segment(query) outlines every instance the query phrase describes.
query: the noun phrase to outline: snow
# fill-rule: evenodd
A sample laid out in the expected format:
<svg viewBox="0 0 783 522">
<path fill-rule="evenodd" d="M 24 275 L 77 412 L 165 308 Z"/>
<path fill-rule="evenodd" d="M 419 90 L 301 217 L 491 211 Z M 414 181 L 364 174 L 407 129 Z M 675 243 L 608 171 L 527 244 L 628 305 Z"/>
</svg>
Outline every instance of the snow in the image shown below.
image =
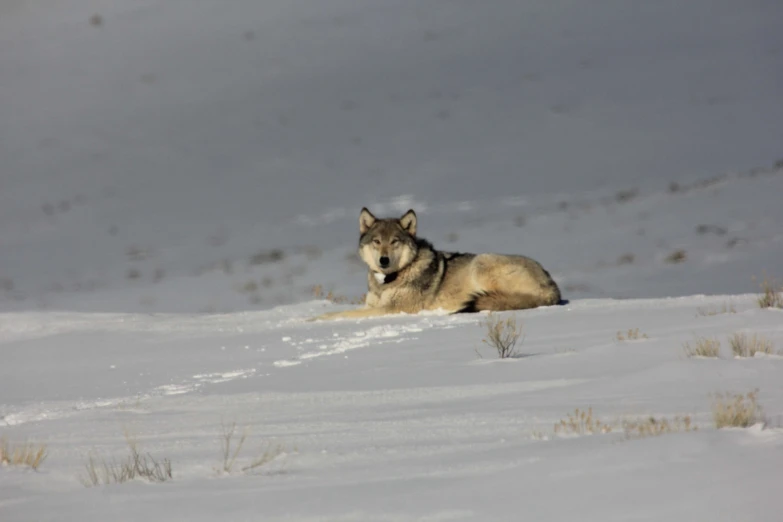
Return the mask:
<svg viewBox="0 0 783 522">
<path fill-rule="evenodd" d="M 726 338 L 732 331 L 758 331 L 783 348 L 782 312 L 757 308 L 754 295 L 638 300 L 588 300 L 518 313 L 525 327 L 519 358 L 500 360 L 483 343 L 482 314 L 401 316 L 360 321 L 310 322 L 303 320 L 329 304 L 318 300 L 276 311 L 218 315 L 5 314 L 0 336 L 5 363 L 0 370 L 3 433 L 18 440 L 46 441 L 51 454 L 37 472 L 2 469 L 0 475 L 0 509 L 4 520 L 58 520 L 64 515 L 92 520 L 160 517 L 195 521 L 222 518 L 278 520 L 515 520 L 522 516 L 539 520 L 776 520 L 780 507 L 776 488 L 783 459 L 783 430 L 774 423 L 783 411 L 783 358 L 732 359 Z M 160 485 L 140 482 L 100 488 L 84 488 L 77 478 L 90 451 L 117 459 L 124 453 L 124 429 L 134 432 L 143 450 L 172 461 L 174 480 Z M 713 429 L 711 417 L 712 393 L 744 393 L 755 388 L 771 424 L 765 429 Z M 249 432 L 242 467 L 267 443 L 282 443 L 287 451 L 261 470 L 219 474 L 221 423 L 234 421 Z M 699 431 L 628 440 L 617 425 L 623 419 L 690 415 Z M 616 425 L 608 434 L 570 436 L 554 433 L 553 425 L 577 408 L 590 408 L 602 422 Z M 687 359 L 681 345 L 697 336 L 716 336 L 724 342 L 721 359 Z M 639 328 L 648 338 L 619 342 L 616 331 Z M 716 309 L 730 301 L 737 312 L 703 317 L 698 309 Z"/>
<path fill-rule="evenodd" d="M 401 520 L 778 520 L 783 440 L 783 356 L 732 357 L 726 337 L 733 332 L 759 333 L 783 350 L 782 311 L 759 309 L 754 299 L 762 278 L 780 276 L 783 177 L 780 2 L 657 1 L 531 1 L 183 0 L 5 0 L 0 12 L 0 438 L 47 443 L 50 454 L 38 471 L 0 466 L 0 521 L 31 520 Z M 311 316 L 344 307 L 366 290 L 366 270 L 355 254 L 361 206 L 381 217 L 416 209 L 420 233 L 442 249 L 526 254 L 542 262 L 562 287 L 566 305 L 518 312 L 525 329 L 519 357 L 500 361 L 483 342 L 482 314 L 427 313 L 361 320 L 307 322 Z M 84 488 L 78 478 L 90 453 L 117 460 L 127 452 L 126 429 L 144 451 L 172 461 L 173 481 Z M 769 423 L 745 429 L 713 429 L 710 405 L 715 392 L 746 393 L 756 388 Z M 690 415 L 699 430 L 628 440 L 618 426 L 624 420 Z M 235 472 L 221 474 L 221 424 L 234 422 L 249 433 Z M 553 432 L 555 423 L 589 407 L 613 432 L 578 436 Z M 723 342 L 722 358 L 686 358 L 682 345 L 698 336 L 714 336 Z M 270 443 L 283 445 L 285 452 L 260 469 L 240 471 Z M 616 332 L 635 328 L 648 338 L 620 341 Z"/>
</svg>

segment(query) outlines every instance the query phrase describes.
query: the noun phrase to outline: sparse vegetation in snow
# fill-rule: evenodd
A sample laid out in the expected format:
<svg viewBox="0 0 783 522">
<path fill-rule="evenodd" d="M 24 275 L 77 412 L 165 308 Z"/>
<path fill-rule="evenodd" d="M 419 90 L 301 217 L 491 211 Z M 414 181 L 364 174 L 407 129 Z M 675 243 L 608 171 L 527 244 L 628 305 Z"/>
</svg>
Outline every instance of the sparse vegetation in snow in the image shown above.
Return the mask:
<svg viewBox="0 0 783 522">
<path fill-rule="evenodd" d="M 717 429 L 728 427 L 738 427 L 745 428 L 764 421 L 763 411 L 761 407 L 758 403 L 758 396 L 759 390 L 757 389 L 745 394 L 716 394 L 713 401 L 712 410 L 713 421 Z"/>
<path fill-rule="evenodd" d="M 687 342 L 683 345 L 683 349 L 687 357 L 701 357 L 716 358 L 720 357 L 721 342 L 717 338 L 703 337 L 699 337 L 691 342 Z"/>
<path fill-rule="evenodd" d="M 639 420 L 624 420 L 622 424 L 626 438 L 641 438 L 653 436 L 658 436 L 671 433 L 696 431 L 698 428 L 693 424 L 690 415 L 684 416 L 677 416 L 670 420 L 664 417 L 657 418 L 652 416 Z"/>
<path fill-rule="evenodd" d="M 644 339 L 648 338 L 647 334 L 641 332 L 639 328 L 633 328 L 625 331 L 618 331 L 616 335 L 616 340 L 621 341 L 635 340 Z"/>
<path fill-rule="evenodd" d="M 0 437 L 0 465 L 7 466 L 26 466 L 31 468 L 37 470 L 47 457 L 48 453 L 46 444 L 36 444 L 28 442 L 17 444 L 13 444 L 5 437 Z"/>
<path fill-rule="evenodd" d="M 783 308 L 783 284 L 773 278 L 765 278 L 761 284 L 762 293 L 758 297 L 757 301 L 760 308 Z"/>
<path fill-rule="evenodd" d="M 242 452 L 248 433 L 247 427 L 242 432 L 240 436 L 236 434 L 237 423 L 233 422 L 229 425 L 222 423 L 221 442 L 222 463 L 220 472 L 225 473 L 229 473 L 233 472 L 238 456 Z M 271 462 L 281 455 L 285 452 L 283 445 L 267 442 L 263 450 L 260 452 L 245 465 L 241 467 L 241 471 L 250 471 L 261 467 Z"/>
<path fill-rule="evenodd" d="M 756 333 L 750 334 L 743 332 L 739 332 L 729 335 L 729 343 L 735 357 L 753 357 L 758 353 L 770 355 L 776 353 L 773 346 L 773 342 L 769 339 Z"/>
<path fill-rule="evenodd" d="M 148 453 L 144 454 L 139 450 L 137 440 L 126 431 L 125 437 L 128 448 L 128 454 L 122 459 L 109 461 L 104 458 L 100 458 L 91 453 L 88 457 L 83 474 L 79 476 L 80 482 L 86 487 L 92 487 L 102 485 L 119 484 L 139 478 L 154 483 L 160 483 L 165 482 L 173 478 L 171 461 L 166 458 L 158 460 Z"/>
<path fill-rule="evenodd" d="M 517 343 L 522 334 L 523 328 L 521 321 L 518 321 L 516 316 L 510 316 L 504 319 L 500 316 L 494 313 L 490 312 L 485 320 L 481 323 L 486 329 L 486 337 L 481 341 L 485 344 L 494 348 L 499 358 L 503 359 L 517 357 L 519 353 L 516 348 Z"/>
<path fill-rule="evenodd" d="M 725 303 L 718 307 L 700 307 L 697 312 L 697 316 L 706 317 L 724 314 L 734 314 L 738 312 L 732 303 Z"/>
<path fill-rule="evenodd" d="M 598 419 L 593 417 L 593 413 L 592 406 L 586 410 L 575 409 L 573 413 L 568 414 L 566 418 L 561 420 L 553 426 L 555 434 L 576 435 L 590 435 L 598 433 L 608 433 L 612 431 L 612 427 L 608 424 L 602 422 Z"/>
</svg>

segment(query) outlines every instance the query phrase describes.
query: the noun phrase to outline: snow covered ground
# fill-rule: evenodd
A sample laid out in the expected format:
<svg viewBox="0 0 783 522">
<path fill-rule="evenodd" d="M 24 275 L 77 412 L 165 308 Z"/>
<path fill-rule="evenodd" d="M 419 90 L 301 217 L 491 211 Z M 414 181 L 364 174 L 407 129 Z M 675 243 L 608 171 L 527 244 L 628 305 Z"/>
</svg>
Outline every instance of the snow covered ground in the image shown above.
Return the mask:
<svg viewBox="0 0 783 522">
<path fill-rule="evenodd" d="M 644 300 L 588 300 L 519 314 L 525 326 L 520 358 L 500 360 L 482 342 L 481 316 L 403 316 L 375 320 L 306 323 L 301 320 L 330 305 L 322 300 L 261 312 L 219 315 L 139 315 L 60 313 L 4 315 L 0 337 L 4 363 L 0 370 L 3 433 L 14 439 L 47 442 L 51 454 L 37 472 L 9 468 L 0 470 L 0 512 L 3 520 L 134 520 L 165 517 L 174 520 L 636 520 L 778 520 L 781 507 L 778 488 L 783 457 L 783 429 L 775 426 L 783 413 L 783 357 L 732 358 L 726 336 L 736 331 L 758 332 L 783 349 L 783 311 L 758 309 L 753 295 Z M 77 479 L 90 452 L 111 459 L 127 453 L 123 431 L 134 433 L 142 450 L 172 461 L 173 480 L 162 484 L 134 483 L 87 489 Z M 714 429 L 710 417 L 713 392 L 744 393 L 756 388 L 771 429 Z M 220 424 L 234 422 L 250 431 L 236 468 L 244 466 L 269 443 L 282 444 L 287 452 L 256 471 L 217 474 L 221 465 Z M 627 440 L 621 420 L 690 415 L 698 431 Z M 556 433 L 552 427 L 575 410 L 592 407 L 595 418 L 614 427 L 611 433 L 578 436 Z M 721 359 L 687 359 L 681 346 L 697 336 L 716 336 L 724 345 Z M 648 338 L 620 341 L 616 332 L 634 328 Z M 730 304 L 737 313 L 700 315 Z"/>
<path fill-rule="evenodd" d="M 257 0 L 4 0 L 0 13 L 0 438 L 47 443 L 50 454 L 38 471 L 0 467 L 0 520 L 327 520 L 366 521 L 524 520 L 777 521 L 783 452 L 783 357 L 732 358 L 726 336 L 736 332 L 759 333 L 783 351 L 783 312 L 756 306 L 759 279 L 783 275 L 783 173 L 782 4 L 778 1 L 548 1 Z M 525 328 L 520 357 L 501 361 L 483 343 L 482 316 L 429 314 L 357 321 L 305 323 L 305 318 L 340 305 L 316 298 L 330 292 L 350 300 L 365 292 L 364 268 L 355 257 L 358 211 L 365 204 L 378 216 L 417 210 L 421 234 L 443 249 L 521 253 L 537 258 L 555 275 L 568 305 L 517 313 Z M 162 484 L 139 482 L 87 489 L 78 480 L 89 454 L 116 460 L 126 454 L 125 430 L 155 457 L 171 459 L 174 479 Z M 766 429 L 713 429 L 710 394 L 756 390 L 769 422 Z M 698 431 L 626 439 L 622 421 L 690 415 Z M 220 473 L 222 422 L 250 430 L 234 473 Z M 577 436 L 553 432 L 554 423 L 588 407 L 612 432 Z M 723 342 L 721 359 L 686 358 L 682 345 L 706 334 Z M 265 467 L 241 471 L 270 442 L 285 451 Z M 621 341 L 616 332 L 636 328 L 647 338 Z"/>
</svg>

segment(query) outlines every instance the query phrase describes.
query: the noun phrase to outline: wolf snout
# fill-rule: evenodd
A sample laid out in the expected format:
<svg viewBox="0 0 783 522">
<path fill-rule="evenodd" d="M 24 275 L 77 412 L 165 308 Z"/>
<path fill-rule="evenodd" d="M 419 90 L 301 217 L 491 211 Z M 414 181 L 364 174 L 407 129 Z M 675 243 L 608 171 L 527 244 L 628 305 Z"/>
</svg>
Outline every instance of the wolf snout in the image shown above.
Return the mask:
<svg viewBox="0 0 783 522">
<path fill-rule="evenodd" d="M 385 256 L 381 256 L 379 259 L 379 264 L 381 268 L 386 268 L 388 267 L 390 262 L 389 257 Z"/>
</svg>

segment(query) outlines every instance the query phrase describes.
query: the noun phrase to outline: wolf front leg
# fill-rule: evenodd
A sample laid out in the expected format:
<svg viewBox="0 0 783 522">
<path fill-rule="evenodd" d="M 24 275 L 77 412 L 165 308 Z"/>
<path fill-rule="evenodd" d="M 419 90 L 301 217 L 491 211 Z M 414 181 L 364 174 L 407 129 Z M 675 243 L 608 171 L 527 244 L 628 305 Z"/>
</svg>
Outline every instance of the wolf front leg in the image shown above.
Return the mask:
<svg viewBox="0 0 783 522">
<path fill-rule="evenodd" d="M 310 321 L 321 320 L 328 320 L 344 318 L 345 319 L 356 319 L 361 318 L 376 317 L 390 314 L 394 312 L 382 307 L 375 308 L 371 307 L 363 308 L 328 313 L 320 315 L 310 319 Z"/>
</svg>

